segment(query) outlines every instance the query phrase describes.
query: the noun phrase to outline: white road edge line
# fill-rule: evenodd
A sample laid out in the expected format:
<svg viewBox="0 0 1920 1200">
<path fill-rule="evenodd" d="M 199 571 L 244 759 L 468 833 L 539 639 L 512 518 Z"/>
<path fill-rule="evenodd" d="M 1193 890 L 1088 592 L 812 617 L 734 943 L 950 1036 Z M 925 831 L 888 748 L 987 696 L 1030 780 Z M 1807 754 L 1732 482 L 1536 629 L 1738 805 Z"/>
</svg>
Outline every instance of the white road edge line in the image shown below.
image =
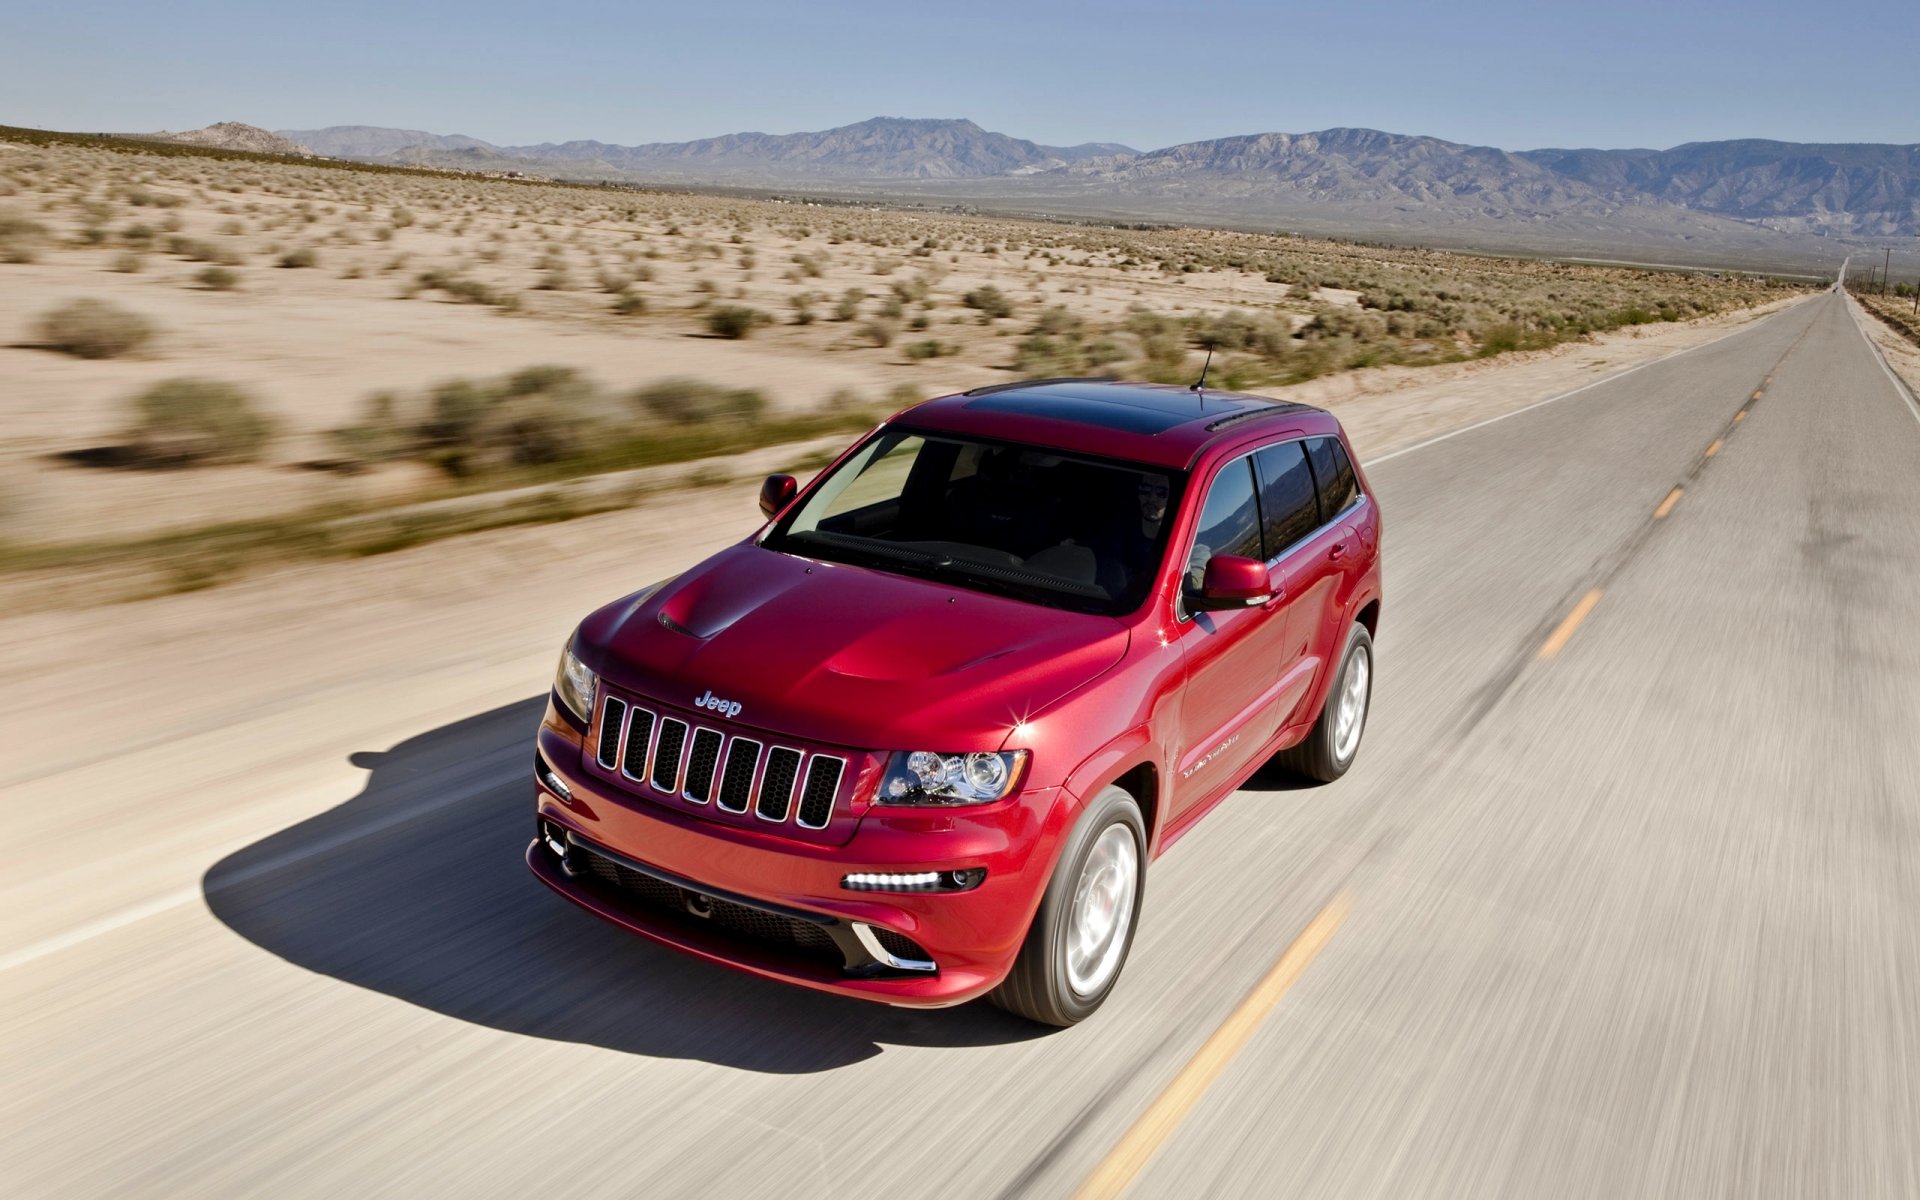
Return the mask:
<svg viewBox="0 0 1920 1200">
<path fill-rule="evenodd" d="M 204 894 L 199 886 L 181 889 L 88 922 L 0 956 L 0 974 L 160 914 L 192 903 Z M 465 795 L 450 795 L 434 803 L 385 818 L 373 824 L 258 864 L 221 881 L 222 888 L 246 883 L 312 857 L 329 852 L 355 840 L 388 830 L 469 798 Z M 1361 462 L 1364 469 L 1560 401 L 1694 351 L 1711 346 L 1744 330 L 1744 324 L 1703 343 L 1677 350 L 1557 395 Z M 521 755 L 522 747 L 500 750 L 475 762 L 491 763 L 493 759 Z M 260 840 L 254 839 L 223 852 L 221 859 Z"/>
<path fill-rule="evenodd" d="M 108 915 L 104 915 L 0 956 L 0 974 L 147 919 L 192 903 L 204 895 L 203 887 L 190 885 Z M 304 847 L 259 862 L 221 879 L 216 887 L 204 889 L 221 891 L 257 880 L 305 860 L 326 854 L 360 839 L 397 828 L 471 798 L 471 793 L 450 791 L 434 801 L 391 814 L 369 824 L 336 834 Z M 521 759 L 524 747 L 501 748 L 462 765 L 463 771 L 490 769 Z M 217 862 L 262 840 L 255 838 L 227 847 L 213 860 Z"/>
<path fill-rule="evenodd" d="M 1868 345 L 1881 369 L 1916 420 L 1920 422 L 1920 402 L 1917 402 L 1911 390 L 1890 366 L 1884 352 L 1865 325 L 1865 318 L 1860 308 L 1850 295 L 1846 295 L 1845 301 L 1856 328 Z"/>
<path fill-rule="evenodd" d="M 1702 343 L 1680 349 L 1614 373 L 1571 390 L 1427 439 L 1362 461 L 1361 466 L 1367 468 L 1561 401 L 1623 378 L 1636 372 L 1670 361 L 1686 354 L 1712 346 L 1751 327 L 1743 324 Z M 1786 312 L 1806 301 L 1804 299 L 1759 319 L 1763 321 Z"/>
</svg>

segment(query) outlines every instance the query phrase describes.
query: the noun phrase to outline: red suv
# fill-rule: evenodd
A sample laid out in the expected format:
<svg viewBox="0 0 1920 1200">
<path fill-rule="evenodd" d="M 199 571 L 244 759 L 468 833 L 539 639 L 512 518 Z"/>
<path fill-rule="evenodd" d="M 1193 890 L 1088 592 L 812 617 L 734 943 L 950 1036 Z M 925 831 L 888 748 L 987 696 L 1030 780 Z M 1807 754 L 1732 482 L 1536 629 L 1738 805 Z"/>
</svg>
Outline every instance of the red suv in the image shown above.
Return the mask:
<svg viewBox="0 0 1920 1200">
<path fill-rule="evenodd" d="M 1274 755 L 1303 775 L 1330 782 L 1353 763 L 1367 716 L 1380 597 L 1380 513 L 1334 417 L 1317 409 L 1246 395 L 1142 384 L 1057 380 L 982 388 L 912 406 L 869 433 L 801 491 L 790 476 L 769 477 L 760 496 L 768 524 L 684 574 L 607 605 L 584 619 L 563 655 L 535 752 L 538 832 L 526 855 L 533 872 L 567 899 L 653 940 L 748 972 L 837 993 L 905 1005 L 950 1005 L 989 993 L 999 1005 L 1044 1023 L 1071 1024 L 1095 1010 L 1114 986 L 1136 929 L 1145 865 Z"/>
</svg>

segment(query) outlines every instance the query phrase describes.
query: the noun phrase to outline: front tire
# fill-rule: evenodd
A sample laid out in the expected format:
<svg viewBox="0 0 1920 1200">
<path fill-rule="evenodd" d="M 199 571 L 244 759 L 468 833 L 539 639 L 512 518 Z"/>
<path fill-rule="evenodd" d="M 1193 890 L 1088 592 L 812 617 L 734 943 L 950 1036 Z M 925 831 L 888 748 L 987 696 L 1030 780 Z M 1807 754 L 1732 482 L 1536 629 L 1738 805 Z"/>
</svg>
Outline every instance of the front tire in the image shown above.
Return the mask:
<svg viewBox="0 0 1920 1200">
<path fill-rule="evenodd" d="M 1280 753 L 1277 760 L 1288 769 L 1318 782 L 1331 782 L 1343 776 L 1355 760 L 1370 708 L 1373 659 L 1373 644 L 1365 626 L 1357 622 L 1350 627 L 1342 652 L 1339 668 L 1312 731 L 1301 743 Z"/>
<path fill-rule="evenodd" d="M 1118 786 L 1107 786 L 1088 805 L 1070 835 L 1011 972 L 989 998 L 997 1006 L 1045 1025 L 1070 1026 L 1093 1014 L 1110 993 L 1121 972 L 1136 929 L 1143 891 L 1146 839 L 1140 808 L 1132 796 Z"/>
</svg>

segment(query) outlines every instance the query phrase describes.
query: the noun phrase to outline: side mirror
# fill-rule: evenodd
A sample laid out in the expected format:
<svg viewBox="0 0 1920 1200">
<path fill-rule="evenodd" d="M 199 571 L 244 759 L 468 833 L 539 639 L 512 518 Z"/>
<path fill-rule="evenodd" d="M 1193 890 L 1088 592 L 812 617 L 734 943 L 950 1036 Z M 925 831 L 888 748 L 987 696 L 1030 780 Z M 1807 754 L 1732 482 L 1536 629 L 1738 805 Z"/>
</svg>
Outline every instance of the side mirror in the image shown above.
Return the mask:
<svg viewBox="0 0 1920 1200">
<path fill-rule="evenodd" d="M 1198 595 L 1189 597 L 1189 607 L 1197 611 L 1227 610 L 1247 607 L 1262 603 L 1271 598 L 1273 592 L 1266 564 L 1254 559 L 1235 555 L 1216 554 L 1207 561 L 1204 571 L 1202 587 Z"/>
<path fill-rule="evenodd" d="M 764 515 L 769 518 L 774 517 L 790 503 L 797 493 L 797 482 L 793 476 L 784 474 L 774 474 L 768 476 L 763 483 L 759 498 L 759 506 Z"/>
</svg>

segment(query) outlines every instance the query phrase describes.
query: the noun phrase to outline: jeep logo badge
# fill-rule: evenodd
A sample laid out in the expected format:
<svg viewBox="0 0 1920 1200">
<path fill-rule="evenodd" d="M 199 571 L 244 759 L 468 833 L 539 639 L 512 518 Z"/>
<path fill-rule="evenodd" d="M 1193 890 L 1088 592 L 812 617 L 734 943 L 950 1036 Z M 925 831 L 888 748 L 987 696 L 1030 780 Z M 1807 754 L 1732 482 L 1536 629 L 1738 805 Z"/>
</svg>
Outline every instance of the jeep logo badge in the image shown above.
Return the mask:
<svg viewBox="0 0 1920 1200">
<path fill-rule="evenodd" d="M 709 690 L 694 702 L 696 707 L 712 710 L 729 718 L 736 718 L 743 706 L 738 702 L 730 701 L 715 696 Z"/>
</svg>

